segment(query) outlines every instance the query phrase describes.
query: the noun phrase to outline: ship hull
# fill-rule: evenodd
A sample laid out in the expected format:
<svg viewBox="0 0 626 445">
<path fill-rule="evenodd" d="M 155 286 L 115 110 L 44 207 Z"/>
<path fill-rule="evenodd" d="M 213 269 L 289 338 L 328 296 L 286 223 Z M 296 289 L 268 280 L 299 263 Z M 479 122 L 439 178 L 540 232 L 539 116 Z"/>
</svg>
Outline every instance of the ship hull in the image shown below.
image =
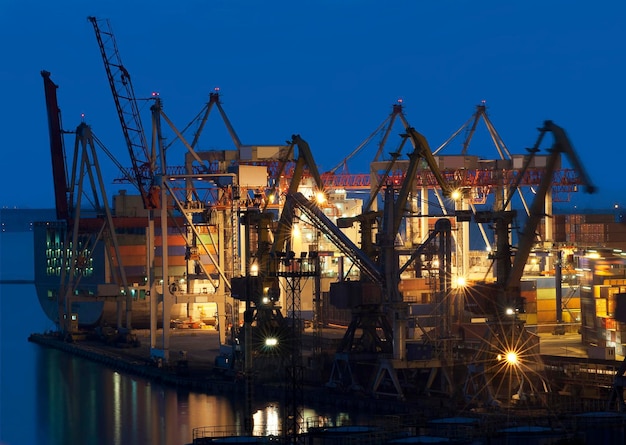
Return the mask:
<svg viewBox="0 0 626 445">
<path fill-rule="evenodd" d="M 122 265 L 128 288 L 132 294 L 131 327 L 140 329 L 150 327 L 150 293 L 145 285 L 148 268 L 148 251 L 144 220 L 135 218 L 123 218 L 117 222 L 121 233 L 117 235 L 119 256 L 101 241 L 89 244 L 88 253 L 85 247 L 80 270 L 76 269 L 73 278 L 68 278 L 69 269 L 66 265 L 68 228 L 65 222 L 59 221 L 34 223 L 34 272 L 37 295 L 43 311 L 52 322 L 59 324 L 61 318 L 74 314 L 80 328 L 91 328 L 104 325 L 115 326 L 121 324 L 126 327 L 124 286 L 116 284 L 115 263 Z M 208 324 L 214 322 L 218 306 L 212 302 L 215 290 L 212 279 L 196 280 L 198 289 L 190 288 L 202 294 L 203 303 L 176 303 L 171 306 L 170 321 L 192 319 Z M 190 274 L 183 237 L 172 228 L 168 230 L 168 276 L 172 283 L 177 283 Z M 78 239 L 79 245 L 86 246 L 98 225 L 96 219 L 81 220 L 81 233 Z M 154 250 L 156 255 L 151 267 L 153 275 L 162 276 L 162 237 L 157 230 Z M 170 290 L 181 293 L 187 286 L 171 283 Z M 157 307 L 157 325 L 162 326 L 162 302 Z M 70 301 L 64 303 L 65 293 L 61 288 L 72 287 Z M 210 236 L 206 235 L 204 241 L 209 251 L 214 250 Z M 64 279 L 69 282 L 63 286 Z"/>
<path fill-rule="evenodd" d="M 94 301 L 72 301 L 67 309 L 59 307 L 57 298 L 48 298 L 48 287 L 36 286 L 40 306 L 48 318 L 55 324 L 59 324 L 59 317 L 65 312 L 76 316 L 79 328 L 90 329 L 100 326 L 116 326 L 118 322 L 118 304 L 114 301 L 101 299 Z M 133 301 L 131 313 L 131 327 L 137 329 L 146 329 L 150 327 L 150 300 Z M 172 304 L 170 321 L 189 319 L 193 310 L 193 304 L 188 308 L 188 304 Z M 157 326 L 162 327 L 162 305 L 160 302 L 157 307 Z M 120 321 L 125 325 L 125 310 L 123 304 Z"/>
</svg>

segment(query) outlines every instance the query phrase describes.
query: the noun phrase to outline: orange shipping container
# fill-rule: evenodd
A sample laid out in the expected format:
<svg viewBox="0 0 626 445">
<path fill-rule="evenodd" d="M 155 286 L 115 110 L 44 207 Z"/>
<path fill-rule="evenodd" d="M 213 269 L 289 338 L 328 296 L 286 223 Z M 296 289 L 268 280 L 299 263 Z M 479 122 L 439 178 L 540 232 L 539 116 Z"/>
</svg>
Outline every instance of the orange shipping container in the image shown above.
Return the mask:
<svg viewBox="0 0 626 445">
<path fill-rule="evenodd" d="M 186 262 L 185 257 L 183 256 L 169 256 L 168 261 L 168 265 L 171 266 L 185 266 Z M 163 258 L 159 256 L 157 256 L 154 260 L 154 266 L 159 267 L 163 265 Z"/>
<path fill-rule="evenodd" d="M 168 246 L 183 246 L 187 245 L 185 237 L 179 234 L 174 235 L 170 234 L 168 237 L 167 242 L 168 242 Z M 154 241 L 155 242 L 155 246 L 161 246 L 163 243 L 162 236 L 155 236 Z"/>
<path fill-rule="evenodd" d="M 616 330 L 616 323 L 615 319 L 611 318 L 607 318 L 605 319 L 606 329 Z M 614 339 L 613 341 L 615 341 Z"/>
<path fill-rule="evenodd" d="M 123 256 L 122 258 L 122 262 L 123 266 L 127 267 L 134 266 L 145 266 L 147 262 L 147 259 L 145 254 L 143 255 L 131 255 Z"/>
<path fill-rule="evenodd" d="M 430 286 L 427 283 L 426 278 L 412 278 L 406 279 L 401 280 L 398 286 L 399 291 L 403 292 L 408 291 L 425 290 L 429 290 Z"/>
<path fill-rule="evenodd" d="M 552 323 L 556 322 L 556 311 L 538 311 L 537 314 L 537 323 L 541 324 L 542 323 Z"/>
<path fill-rule="evenodd" d="M 569 298 L 563 297 L 563 304 L 565 308 L 570 309 L 579 309 L 581 308 L 580 303 L 580 298 L 578 297 L 571 297 Z"/>
<path fill-rule="evenodd" d="M 201 256 L 202 255 L 206 254 L 207 250 L 210 254 L 215 255 L 217 252 L 217 250 L 215 246 L 213 245 L 206 245 L 206 249 L 201 246 L 198 246 L 198 252 Z"/>
<path fill-rule="evenodd" d="M 537 300 L 537 313 L 545 311 L 550 311 L 555 313 L 556 311 L 556 301 L 554 300 Z"/>
<path fill-rule="evenodd" d="M 616 300 L 614 296 L 611 296 L 611 297 L 607 299 L 607 314 L 611 315 L 612 317 L 615 313 L 616 305 Z"/>
<path fill-rule="evenodd" d="M 532 303 L 536 301 L 537 299 L 537 291 L 535 290 L 522 290 L 521 293 L 521 297 L 525 298 L 526 303 Z"/>
<path fill-rule="evenodd" d="M 120 255 L 123 257 L 128 256 L 146 256 L 146 248 L 145 244 L 143 245 L 120 245 L 119 248 Z M 111 248 L 111 251 L 114 252 L 114 248 Z"/>
</svg>

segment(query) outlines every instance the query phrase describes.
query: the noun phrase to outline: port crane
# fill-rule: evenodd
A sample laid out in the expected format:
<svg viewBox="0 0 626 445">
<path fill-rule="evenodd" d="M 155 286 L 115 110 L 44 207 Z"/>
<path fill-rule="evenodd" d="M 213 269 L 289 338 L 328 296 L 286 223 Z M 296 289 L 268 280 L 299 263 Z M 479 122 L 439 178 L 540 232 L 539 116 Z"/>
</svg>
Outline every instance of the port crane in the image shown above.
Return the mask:
<svg viewBox="0 0 626 445">
<path fill-rule="evenodd" d="M 362 386 L 353 370 L 355 363 L 369 363 L 370 367 L 378 367 L 377 376 L 370 390 L 380 394 L 379 387 L 385 375 L 391 378 L 397 396 L 404 396 L 395 372 L 405 358 L 406 339 L 404 334 L 409 307 L 403 301 L 398 289 L 401 274 L 422 252 L 426 245 L 436 242 L 439 247 L 441 279 L 439 293 L 443 296 L 449 288 L 451 256 L 450 231 L 450 221 L 440 222 L 434 231 L 401 268 L 395 241 L 405 214 L 408 198 L 415 188 L 415 182 L 420 162 L 425 161 L 446 197 L 452 195 L 453 189 L 441 174 L 425 137 L 407 124 L 404 140 L 410 140 L 413 146 L 406 172 L 405 180 L 398 191 L 388 182 L 385 192 L 384 209 L 380 212 L 370 212 L 371 198 L 364 210 L 363 215 L 338 221 L 338 227 L 346 227 L 357 221 L 361 222 L 362 237 L 367 261 L 361 260 L 361 264 L 372 266 L 361 268 L 361 280 L 357 282 L 343 281 L 331 284 L 331 304 L 341 308 L 349 308 L 352 312 L 352 320 L 336 353 L 328 386 L 355 388 Z M 370 245 L 372 220 L 381 217 L 375 244 Z"/>
<path fill-rule="evenodd" d="M 587 193 L 595 193 L 596 189 L 585 170 L 564 129 L 547 119 L 539 129 L 539 135 L 533 147 L 528 149 L 529 154 L 525 163 L 526 168 L 537 153 L 544 138 L 548 133 L 552 134 L 553 140 L 542 177 L 529 211 L 528 219 L 519 234 L 517 249 L 512 249 L 509 240 L 510 231 L 515 212 L 507 209 L 508 201 L 502 202 L 502 208 L 493 211 L 477 212 L 475 219 L 493 224 L 496 240 L 496 250 L 493 255 L 496 262 L 496 283 L 478 283 L 469 290 L 466 299 L 466 310 L 474 316 L 486 318 L 487 334 L 481 339 L 482 345 L 469 366 L 465 389 L 467 398 L 485 397 L 488 404 L 495 400 L 490 388 L 500 378 L 522 380 L 516 398 L 525 397 L 523 385 L 530 386 L 532 392 L 548 389 L 544 381 L 533 387 L 532 379 L 541 375 L 541 361 L 538 355 L 538 339 L 524 328 L 524 324 L 518 317 L 518 312 L 523 312 L 524 303 L 520 290 L 521 278 L 530 253 L 536 243 L 538 223 L 546 216 L 545 201 L 552 184 L 553 173 L 559 168 L 561 157 L 565 156 L 576 171 Z M 512 184 L 508 194 L 509 201 L 518 184 Z M 501 366 L 487 366 L 500 356 Z M 486 377 L 487 372 L 493 374 L 496 368 L 495 377 Z M 482 388 L 474 393 L 475 388 Z M 472 325 L 466 325 L 470 330 Z"/>
<path fill-rule="evenodd" d="M 82 298 L 90 299 L 95 290 L 88 273 L 89 265 L 99 243 L 103 240 L 114 284 L 107 292 L 100 288 L 102 297 L 118 299 L 126 295 L 126 328 L 130 328 L 131 322 L 130 306 L 128 300 L 131 294 L 124 269 L 115 258 L 121 258 L 112 212 L 109 205 L 96 151 L 97 139 L 93 134 L 90 126 L 83 122 L 74 130 L 75 140 L 72 155 L 66 153 L 63 137 L 67 132 L 62 129 L 61 115 L 56 92 L 58 86 L 50 79 L 51 73 L 47 71 L 42 71 L 47 112 L 57 219 L 64 221 L 62 260 L 65 266 L 60 268 L 60 287 L 57 299 L 59 314 L 58 321 L 61 331 L 69 335 L 77 335 L 77 330 L 80 320 L 72 320 L 72 302 L 79 302 Z M 83 200 L 88 201 L 96 215 L 85 215 L 86 211 L 83 207 Z M 87 219 L 94 222 L 98 228 L 95 234 L 85 228 Z M 117 327 L 122 329 L 121 306 L 118 311 Z M 71 167 L 67 169 L 65 163 L 69 158 Z"/>
<path fill-rule="evenodd" d="M 199 200 L 198 190 L 193 181 L 199 181 L 205 184 L 228 183 L 232 191 L 234 174 L 225 172 L 210 172 L 207 167 L 208 161 L 200 156 L 195 149 L 209 114 L 214 106 L 218 108 L 237 147 L 242 146 L 220 104 L 218 90 L 210 94 L 209 102 L 197 118 L 200 122 L 200 129 L 189 143 L 183 134 L 189 127 L 179 131 L 163 110 L 161 98 L 155 92 L 148 100 L 153 102 L 150 108 L 152 117 L 152 142 L 149 148 L 129 71 L 123 65 L 109 21 L 90 16 L 88 20 L 92 24 L 132 165 L 132 174 L 125 174 L 126 178 L 138 188 L 147 216 L 147 233 L 150 245 L 154 246 L 156 217 L 160 216 L 160 229 L 162 234 L 168 233 L 169 227 L 168 219 L 177 211 L 184 217 L 184 222 L 178 229 L 187 244 L 189 261 L 193 261 L 192 272 L 188 273 L 187 290 L 182 293 L 169 275 L 168 236 L 161 236 L 161 263 L 163 286 L 154 279 L 155 258 L 151 251 L 148 261 L 147 282 L 150 287 L 150 335 L 151 349 L 156 359 L 169 359 L 169 329 L 163 329 L 162 347 L 158 349 L 156 337 L 158 300 L 163 301 L 162 318 L 163 327 L 169 325 L 171 306 L 176 303 L 193 303 L 196 296 L 190 291 L 192 282 L 197 280 L 214 282 L 198 252 L 203 252 L 210 260 L 219 277 L 221 293 L 230 288 L 230 278 L 224 270 L 224 265 L 217 260 L 203 242 L 197 225 L 210 225 L 206 217 L 200 219 L 197 214 L 208 215 L 205 202 Z M 173 141 L 180 141 L 187 150 L 185 171 L 170 175 L 166 164 L 166 152 Z M 162 121 L 167 124 L 175 136 L 169 145 L 165 144 Z M 230 230 L 235 231 L 234 218 L 229 218 Z M 174 185 L 185 182 L 182 194 Z M 229 236 L 233 243 L 237 236 Z M 193 161 L 198 163 L 193 172 Z M 234 260 L 234 253 L 227 257 Z"/>
<path fill-rule="evenodd" d="M 256 206 L 247 208 L 242 214 L 241 219 L 247 230 L 245 237 L 245 249 L 247 253 L 245 277 L 233 278 L 233 297 L 246 302 L 249 323 L 255 322 L 258 332 L 265 336 L 272 330 L 281 329 L 284 324 L 278 303 L 280 296 L 280 288 L 277 272 L 288 256 L 292 259 L 295 254 L 291 249 L 290 237 L 297 204 L 292 197 L 299 194 L 305 202 L 309 200 L 297 192 L 306 169 L 313 180 L 317 192 L 323 193 L 323 185 L 309 145 L 300 135 L 293 135 L 291 140 L 283 156 L 283 165 L 293 156 L 294 148 L 298 147 L 298 154 L 285 198 L 285 202 L 278 221 L 274 221 L 275 214 L 268 209 L 266 204 L 258 202 Z M 276 174 L 278 179 L 281 173 L 280 168 Z"/>
<path fill-rule="evenodd" d="M 94 15 L 87 18 L 93 26 L 96 37 L 113 97 L 125 140 L 131 160 L 133 175 L 132 179 L 139 191 L 146 209 L 156 209 L 160 207 L 160 197 L 159 188 L 155 181 L 155 173 L 157 166 L 157 154 L 155 148 L 149 149 L 132 83 L 130 74 L 122 63 L 113 32 L 108 20 L 98 20 Z"/>
</svg>

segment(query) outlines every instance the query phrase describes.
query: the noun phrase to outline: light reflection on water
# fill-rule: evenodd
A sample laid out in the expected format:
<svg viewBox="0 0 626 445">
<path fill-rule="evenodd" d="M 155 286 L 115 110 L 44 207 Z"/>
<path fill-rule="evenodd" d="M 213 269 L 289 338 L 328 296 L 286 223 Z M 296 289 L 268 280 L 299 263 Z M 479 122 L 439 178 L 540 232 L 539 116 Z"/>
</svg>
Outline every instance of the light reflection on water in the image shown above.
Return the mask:
<svg viewBox="0 0 626 445">
<path fill-rule="evenodd" d="M 213 426 L 222 431 L 244 434 L 244 422 L 243 401 L 166 387 L 108 369 L 98 364 L 52 349 L 40 348 L 36 355 L 36 393 L 37 443 L 58 445 L 70 443 L 84 443 L 87 437 L 91 443 L 114 444 L 185 444 L 191 442 L 193 428 Z M 280 403 L 272 402 L 253 414 L 254 435 L 281 435 L 282 426 Z M 330 414 L 307 408 L 303 411 L 303 418 L 323 419 L 331 424 L 346 423 L 349 417 L 346 413 Z"/>
<path fill-rule="evenodd" d="M 94 363 L 54 350 L 42 348 L 37 353 L 36 365 L 37 369 L 36 391 L 37 397 L 38 443 L 62 444 L 71 443 L 85 443 L 85 438 L 97 438 L 99 443 L 115 444 L 142 443 L 167 444 L 183 444 L 191 441 L 193 428 L 210 425 L 234 425 L 236 407 L 226 398 L 177 390 L 118 373 Z"/>
</svg>

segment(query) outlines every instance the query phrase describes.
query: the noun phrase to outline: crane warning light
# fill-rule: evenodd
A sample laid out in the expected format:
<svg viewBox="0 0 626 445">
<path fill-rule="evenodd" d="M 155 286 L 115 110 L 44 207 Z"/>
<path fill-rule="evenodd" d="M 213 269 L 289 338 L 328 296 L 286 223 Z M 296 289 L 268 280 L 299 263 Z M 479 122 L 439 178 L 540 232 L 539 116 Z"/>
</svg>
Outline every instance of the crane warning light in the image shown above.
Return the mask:
<svg viewBox="0 0 626 445">
<path fill-rule="evenodd" d="M 220 88 L 218 87 L 214 87 L 214 91 L 217 92 L 221 91 L 220 90 Z"/>
<path fill-rule="evenodd" d="M 152 97 L 156 97 L 160 96 L 159 92 L 153 92 L 151 93 Z"/>
<path fill-rule="evenodd" d="M 397 99 L 397 102 L 400 104 L 404 103 L 403 102 L 403 100 L 404 99 L 401 98 Z"/>
</svg>

